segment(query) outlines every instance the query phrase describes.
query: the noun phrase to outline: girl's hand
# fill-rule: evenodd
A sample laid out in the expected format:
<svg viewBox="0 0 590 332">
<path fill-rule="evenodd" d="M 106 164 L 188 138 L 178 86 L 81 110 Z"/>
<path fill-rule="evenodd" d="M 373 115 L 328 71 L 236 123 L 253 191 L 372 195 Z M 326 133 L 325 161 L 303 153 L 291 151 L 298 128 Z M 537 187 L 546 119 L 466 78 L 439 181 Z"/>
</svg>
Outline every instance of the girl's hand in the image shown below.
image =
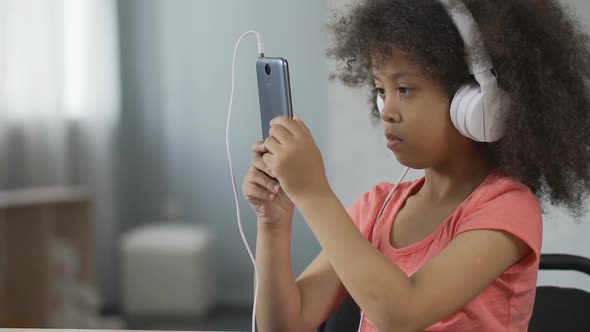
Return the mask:
<svg viewBox="0 0 590 332">
<path fill-rule="evenodd" d="M 272 120 L 269 136 L 263 145 L 268 152 L 263 155 L 263 160 L 270 170 L 279 181 L 283 189 L 292 200 L 296 201 L 299 197 L 326 193 L 330 191 L 321 154 L 314 140 L 310 131 L 297 115 L 292 119 L 285 117 L 278 117 Z"/>
<path fill-rule="evenodd" d="M 242 187 L 243 194 L 255 212 L 259 221 L 266 223 L 274 223 L 285 222 L 291 224 L 293 217 L 294 205 L 281 188 L 278 182 L 269 176 L 269 168 L 264 162 L 262 156 L 266 151 L 262 146 L 262 142 L 260 141 L 251 146 L 254 153 L 250 169 L 243 182 Z"/>
</svg>

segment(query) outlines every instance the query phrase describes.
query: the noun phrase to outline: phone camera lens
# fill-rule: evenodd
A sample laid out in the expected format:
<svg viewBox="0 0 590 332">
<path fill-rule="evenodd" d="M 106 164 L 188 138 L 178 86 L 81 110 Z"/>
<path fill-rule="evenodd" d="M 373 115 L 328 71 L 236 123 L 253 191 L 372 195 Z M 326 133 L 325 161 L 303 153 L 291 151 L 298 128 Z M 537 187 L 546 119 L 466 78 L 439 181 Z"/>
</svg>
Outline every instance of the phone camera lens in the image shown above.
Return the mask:
<svg viewBox="0 0 590 332">
<path fill-rule="evenodd" d="M 266 64 L 265 67 L 265 71 L 267 75 L 270 75 L 271 73 L 271 69 L 269 64 Z"/>
</svg>

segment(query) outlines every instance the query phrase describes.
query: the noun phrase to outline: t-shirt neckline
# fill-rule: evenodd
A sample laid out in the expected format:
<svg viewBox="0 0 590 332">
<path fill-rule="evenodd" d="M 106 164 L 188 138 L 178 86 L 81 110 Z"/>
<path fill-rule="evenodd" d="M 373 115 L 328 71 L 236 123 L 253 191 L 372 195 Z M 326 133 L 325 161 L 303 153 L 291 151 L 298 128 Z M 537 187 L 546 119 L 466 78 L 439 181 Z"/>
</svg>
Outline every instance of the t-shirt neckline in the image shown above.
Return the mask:
<svg viewBox="0 0 590 332">
<path fill-rule="evenodd" d="M 477 186 L 469 196 L 454 209 L 452 213 L 445 218 L 435 230 L 423 239 L 412 244 L 401 248 L 394 247 L 390 241 L 396 218 L 401 208 L 401 205 L 406 202 L 410 194 L 414 193 L 422 187 L 425 181 L 425 176 L 423 176 L 410 185 L 404 192 L 403 190 L 401 199 L 396 200 L 395 204 L 391 207 L 387 213 L 383 213 L 382 218 L 392 221 L 390 223 L 385 225 L 386 231 L 378 233 L 381 241 L 381 247 L 386 249 L 390 254 L 401 255 L 408 254 L 419 250 L 428 244 L 434 239 L 436 235 L 440 233 L 458 211 L 480 191 L 482 187 L 492 179 L 496 175 L 497 171 L 495 170 L 488 174 L 484 180 Z"/>
</svg>

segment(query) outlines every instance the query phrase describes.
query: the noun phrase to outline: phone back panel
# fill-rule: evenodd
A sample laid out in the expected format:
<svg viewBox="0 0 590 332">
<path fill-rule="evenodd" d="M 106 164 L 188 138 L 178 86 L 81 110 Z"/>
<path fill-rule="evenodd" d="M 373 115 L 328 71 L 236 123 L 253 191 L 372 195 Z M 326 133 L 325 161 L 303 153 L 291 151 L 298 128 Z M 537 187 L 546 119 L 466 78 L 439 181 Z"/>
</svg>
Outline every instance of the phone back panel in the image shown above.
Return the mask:
<svg viewBox="0 0 590 332">
<path fill-rule="evenodd" d="M 281 116 L 293 117 L 290 85 L 289 70 L 287 60 L 282 58 L 264 58 L 258 58 L 256 62 L 256 71 L 257 75 L 259 99 L 262 129 L 263 133 L 263 139 L 267 139 L 270 127 L 269 123 L 274 117 Z M 268 65 L 270 69 L 270 74 L 267 74 L 266 66 Z"/>
</svg>

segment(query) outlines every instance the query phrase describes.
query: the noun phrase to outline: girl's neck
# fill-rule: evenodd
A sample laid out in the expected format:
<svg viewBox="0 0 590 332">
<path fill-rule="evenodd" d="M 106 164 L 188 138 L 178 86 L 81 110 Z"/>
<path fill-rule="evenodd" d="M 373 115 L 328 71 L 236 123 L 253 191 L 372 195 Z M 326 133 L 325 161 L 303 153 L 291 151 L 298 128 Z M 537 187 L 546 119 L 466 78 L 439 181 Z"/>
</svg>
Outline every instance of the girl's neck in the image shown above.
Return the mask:
<svg viewBox="0 0 590 332">
<path fill-rule="evenodd" d="M 424 184 L 417 194 L 422 198 L 433 203 L 439 203 L 463 201 L 483 182 L 494 168 L 488 160 L 484 151 L 476 144 L 470 144 L 471 148 L 456 154 L 451 160 L 438 166 L 429 168 L 425 170 L 425 180 Z"/>
</svg>

